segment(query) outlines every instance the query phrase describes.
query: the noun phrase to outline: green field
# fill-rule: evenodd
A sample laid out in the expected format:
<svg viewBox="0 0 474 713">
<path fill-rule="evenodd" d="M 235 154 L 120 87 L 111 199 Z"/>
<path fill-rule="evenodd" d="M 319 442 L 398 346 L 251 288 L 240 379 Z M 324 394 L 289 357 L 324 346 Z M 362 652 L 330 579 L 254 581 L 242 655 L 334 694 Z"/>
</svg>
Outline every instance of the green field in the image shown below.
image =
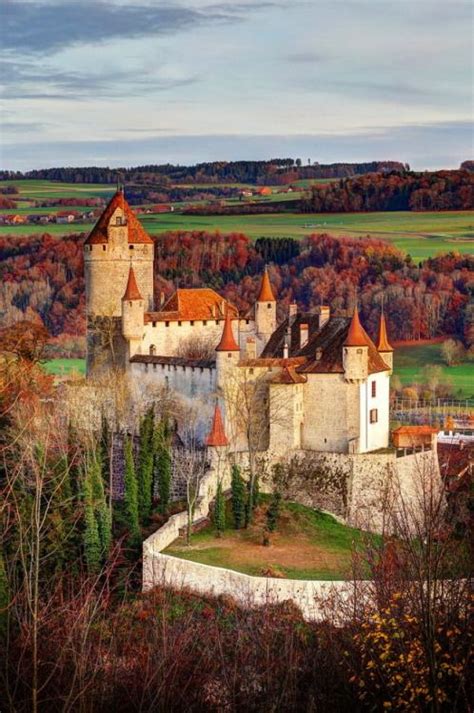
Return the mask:
<svg viewBox="0 0 474 713">
<path fill-rule="evenodd" d="M 59 376 L 65 376 L 75 372 L 81 374 L 85 374 L 85 359 L 68 359 L 66 358 L 62 359 L 53 359 L 45 362 L 44 367 L 47 372 Z"/>
<path fill-rule="evenodd" d="M 299 579 L 335 580 L 351 578 L 352 573 L 351 564 L 354 551 L 362 551 L 366 542 L 378 543 L 381 538 L 341 524 L 330 515 L 292 502 L 282 502 L 277 530 L 271 537 L 271 546 L 262 546 L 262 534 L 269 500 L 269 496 L 262 496 L 263 504 L 256 511 L 253 524 L 247 529 L 235 530 L 232 526 L 231 506 L 228 501 L 226 515 L 227 527 L 221 538 L 217 538 L 213 524 L 192 535 L 190 547 L 181 539 L 176 540 L 163 553 L 212 566 L 223 567 L 255 576 L 267 575 Z"/>
<path fill-rule="evenodd" d="M 446 366 L 441 356 L 441 344 L 429 344 L 418 346 L 406 346 L 395 349 L 394 356 L 394 374 L 399 376 L 403 384 L 421 383 L 423 367 L 430 364 L 441 366 L 443 370 L 443 376 L 453 389 L 454 395 L 463 398 L 474 398 L 474 362 L 468 362 L 452 367 Z"/>
</svg>

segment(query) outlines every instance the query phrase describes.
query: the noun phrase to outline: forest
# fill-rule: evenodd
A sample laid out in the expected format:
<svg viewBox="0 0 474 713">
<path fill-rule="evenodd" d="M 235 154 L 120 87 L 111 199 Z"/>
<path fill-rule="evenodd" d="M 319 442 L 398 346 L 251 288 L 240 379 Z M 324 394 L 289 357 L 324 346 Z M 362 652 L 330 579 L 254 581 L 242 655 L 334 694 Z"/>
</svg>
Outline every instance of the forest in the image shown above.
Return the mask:
<svg viewBox="0 0 474 713">
<path fill-rule="evenodd" d="M 141 166 L 128 168 L 88 167 L 62 167 L 34 170 L 23 173 L 12 171 L 0 171 L 0 180 L 45 179 L 71 183 L 98 183 L 115 184 L 119 180 L 126 183 L 149 184 L 183 183 L 188 184 L 231 182 L 240 182 L 261 185 L 269 182 L 273 185 L 288 184 L 300 179 L 338 178 L 374 172 L 401 171 L 407 168 L 404 164 L 394 161 L 376 161 L 364 163 L 346 163 L 320 164 L 316 161 L 304 166 L 301 159 L 283 158 L 276 158 L 264 161 L 226 161 L 203 163 L 190 166 L 183 166 L 170 164 Z"/>
<path fill-rule="evenodd" d="M 467 170 L 444 171 L 419 173 L 415 172 L 392 172 L 388 174 L 374 173 L 338 181 L 320 186 L 312 186 L 311 194 L 301 200 L 300 207 L 303 212 L 348 212 L 371 211 L 398 211 L 471 210 L 474 205 L 474 173 Z"/>
<path fill-rule="evenodd" d="M 474 311 L 470 302 L 474 256 L 451 253 L 432 258 L 418 264 L 386 242 L 369 238 L 349 238 L 315 234 L 301 240 L 266 238 L 253 241 L 242 233 L 219 233 L 172 231 L 155 236 L 155 294 L 170 295 L 176 287 L 210 286 L 221 292 L 242 310 L 247 309 L 256 299 L 264 265 L 269 262 L 271 279 L 283 310 L 294 300 L 306 311 L 326 302 L 337 313 L 352 309 L 357 295 L 362 318 L 370 333 L 375 334 L 382 298 L 390 332 L 400 340 L 413 340 L 451 334 L 469 347 L 474 341 Z M 24 319 L 41 321 L 52 335 L 70 342 L 69 336 L 83 336 L 85 332 L 83 257 L 84 234 L 61 237 L 45 234 L 26 237 L 0 237 L 0 249 L 3 259 L 1 268 L 0 311 L 2 322 L 7 325 Z"/>
</svg>

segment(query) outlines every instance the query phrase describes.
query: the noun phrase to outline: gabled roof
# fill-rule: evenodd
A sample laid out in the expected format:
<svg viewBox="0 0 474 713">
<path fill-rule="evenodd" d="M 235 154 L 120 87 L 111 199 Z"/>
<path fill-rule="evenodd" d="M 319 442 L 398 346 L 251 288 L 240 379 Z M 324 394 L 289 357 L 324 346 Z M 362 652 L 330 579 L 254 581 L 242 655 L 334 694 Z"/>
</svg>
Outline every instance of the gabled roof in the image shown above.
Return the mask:
<svg viewBox="0 0 474 713">
<path fill-rule="evenodd" d="M 285 366 L 281 372 L 280 372 L 272 378 L 271 383 L 278 384 L 301 384 L 307 382 L 307 377 L 302 374 L 297 373 L 294 366 Z"/>
<path fill-rule="evenodd" d="M 215 291 L 209 288 L 180 288 L 169 298 L 160 311 L 154 312 L 146 313 L 145 318 L 145 322 L 156 321 L 169 321 L 220 320 L 224 319 L 227 310 L 233 318 L 238 318 L 238 309 L 231 304 Z"/>
<path fill-rule="evenodd" d="M 219 447 L 228 445 L 229 442 L 226 436 L 223 422 L 220 407 L 216 402 L 211 429 L 205 441 L 205 445 L 212 447 Z"/>
<path fill-rule="evenodd" d="M 142 300 L 143 298 L 139 290 L 136 280 L 134 271 L 132 265 L 130 265 L 129 273 L 128 278 L 126 289 L 122 299 L 130 301 L 135 300 Z"/>
<path fill-rule="evenodd" d="M 368 336 L 363 328 L 361 324 L 357 307 L 355 307 L 354 311 L 344 345 L 344 346 L 355 347 L 368 346 Z"/>
<path fill-rule="evenodd" d="M 228 352 L 233 351 L 241 351 L 235 339 L 232 328 L 232 323 L 230 311 L 226 311 L 224 326 L 220 342 L 219 343 L 216 348 L 216 351 L 224 351 Z"/>
<path fill-rule="evenodd" d="M 393 349 L 388 340 L 385 317 L 382 311 L 380 318 L 378 339 L 377 348 L 379 352 L 393 352 Z"/>
<path fill-rule="evenodd" d="M 262 302 L 272 302 L 276 301 L 273 293 L 268 273 L 267 267 L 266 266 L 264 272 L 262 280 L 260 291 L 257 301 Z"/>
<path fill-rule="evenodd" d="M 274 332 L 261 355 L 264 358 L 283 358 L 285 341 L 289 344 L 289 357 L 304 357 L 304 363 L 297 367 L 297 372 L 301 374 L 308 373 L 344 373 L 343 360 L 343 348 L 346 341 L 352 320 L 346 317 L 332 317 L 319 329 L 319 316 L 311 313 L 298 313 L 291 321 L 287 318 Z M 368 348 L 368 369 L 370 374 L 389 370 L 368 334 L 363 330 L 365 344 Z M 303 323 L 309 325 L 309 334 L 307 343 L 300 348 L 300 327 Z"/>
<path fill-rule="evenodd" d="M 126 223 L 128 230 L 128 242 L 131 244 L 153 244 L 153 241 L 146 232 L 126 200 L 122 190 L 118 190 L 114 195 L 100 216 L 97 222 L 85 242 L 86 245 L 97 244 L 105 244 L 108 242 L 107 229 L 110 221 L 116 209 L 119 208 L 123 210 L 126 219 Z"/>
</svg>

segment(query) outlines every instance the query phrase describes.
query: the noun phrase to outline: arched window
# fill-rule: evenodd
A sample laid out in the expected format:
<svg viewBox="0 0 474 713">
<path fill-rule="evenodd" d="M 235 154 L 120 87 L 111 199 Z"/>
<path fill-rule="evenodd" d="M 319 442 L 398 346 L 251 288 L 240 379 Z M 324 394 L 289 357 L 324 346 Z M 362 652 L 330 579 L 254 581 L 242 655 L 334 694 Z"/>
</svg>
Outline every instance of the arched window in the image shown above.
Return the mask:
<svg viewBox="0 0 474 713">
<path fill-rule="evenodd" d="M 156 355 L 156 346 L 154 345 L 150 345 L 149 350 L 149 354 L 153 356 Z"/>
</svg>

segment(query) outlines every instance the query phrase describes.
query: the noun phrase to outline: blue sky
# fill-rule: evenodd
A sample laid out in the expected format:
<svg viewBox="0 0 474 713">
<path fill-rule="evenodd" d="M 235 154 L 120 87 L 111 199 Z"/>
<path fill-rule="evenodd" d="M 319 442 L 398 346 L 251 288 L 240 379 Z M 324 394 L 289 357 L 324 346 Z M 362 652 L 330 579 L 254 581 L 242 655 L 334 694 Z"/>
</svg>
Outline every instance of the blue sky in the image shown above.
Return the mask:
<svg viewBox="0 0 474 713">
<path fill-rule="evenodd" d="M 258 159 L 289 156 L 326 162 L 394 159 L 408 162 L 415 168 L 457 167 L 462 160 L 472 157 L 472 6 L 470 0 L 235 0 L 154 0 L 0 0 L 1 16 L 2 143 L 0 161 L 3 168 L 22 169 L 62 165 L 132 165 L 167 162 L 190 163 L 209 160 Z"/>
</svg>

